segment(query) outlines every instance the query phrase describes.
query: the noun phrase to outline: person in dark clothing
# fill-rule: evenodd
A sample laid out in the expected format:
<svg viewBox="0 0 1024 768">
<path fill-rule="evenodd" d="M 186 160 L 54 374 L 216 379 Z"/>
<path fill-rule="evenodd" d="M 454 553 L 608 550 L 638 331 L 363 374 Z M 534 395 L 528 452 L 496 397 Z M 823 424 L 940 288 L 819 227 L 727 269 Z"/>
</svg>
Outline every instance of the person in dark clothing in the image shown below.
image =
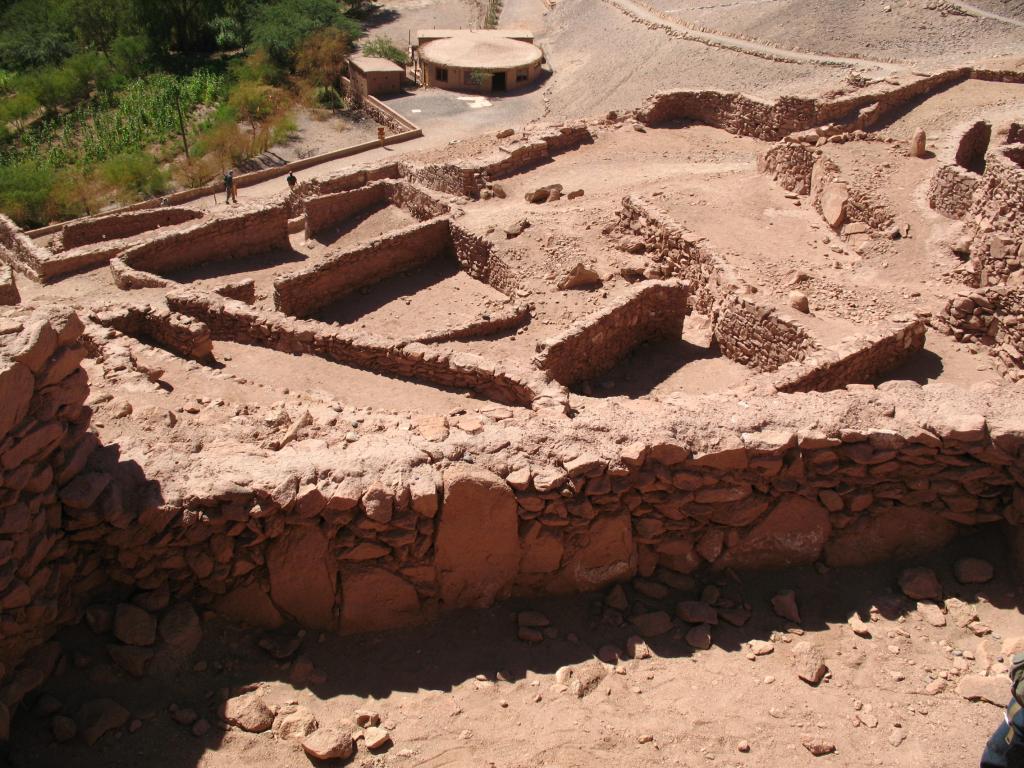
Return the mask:
<svg viewBox="0 0 1024 768">
<path fill-rule="evenodd" d="M 1018 653 L 1013 658 L 1010 672 L 1012 698 L 1004 714 L 1004 721 L 990 738 L 987 744 L 981 760 L 981 768 L 1024 768 L 1024 653 Z"/>
<path fill-rule="evenodd" d="M 224 178 L 225 203 L 233 202 L 237 204 L 237 190 L 234 178 L 234 173 L 233 170 L 227 173 Z"/>
<path fill-rule="evenodd" d="M 287 175 L 286 179 L 290 190 L 294 190 L 297 183 L 297 178 L 293 172 L 289 172 L 288 177 Z"/>
</svg>

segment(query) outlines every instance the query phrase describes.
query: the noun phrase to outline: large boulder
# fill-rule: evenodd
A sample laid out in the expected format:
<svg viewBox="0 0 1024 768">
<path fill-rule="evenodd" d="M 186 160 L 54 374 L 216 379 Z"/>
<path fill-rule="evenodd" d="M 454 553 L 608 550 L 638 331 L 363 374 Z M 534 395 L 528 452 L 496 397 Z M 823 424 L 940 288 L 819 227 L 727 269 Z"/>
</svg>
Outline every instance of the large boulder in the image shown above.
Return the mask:
<svg viewBox="0 0 1024 768">
<path fill-rule="evenodd" d="M 227 619 L 259 628 L 275 629 L 281 626 L 284 620 L 267 593 L 256 582 L 235 589 L 216 600 L 213 607 L 216 612 Z"/>
<path fill-rule="evenodd" d="M 520 553 L 517 506 L 515 497 L 508 485 L 497 475 L 470 465 L 456 465 L 443 472 L 444 493 L 436 537 L 436 560 L 442 603 L 447 608 L 489 606 L 497 598 L 507 595 L 519 569 Z"/>
<path fill-rule="evenodd" d="M 726 552 L 715 565 L 740 569 L 782 568 L 812 563 L 817 560 L 831 532 L 831 526 L 827 510 L 815 501 L 799 496 L 789 496 L 782 499 L 771 512 L 738 543 Z"/>
<path fill-rule="evenodd" d="M 629 579 L 636 573 L 637 563 L 636 548 L 633 541 L 631 520 L 628 512 L 600 517 L 593 521 L 587 533 L 584 543 L 569 558 L 562 571 L 575 590 L 584 591 L 599 589 L 614 582 Z"/>
<path fill-rule="evenodd" d="M 847 205 L 849 198 L 849 192 L 846 185 L 838 182 L 831 182 L 825 185 L 820 198 L 820 202 L 822 215 L 828 225 L 834 230 L 838 231 L 847 220 Z"/>
<path fill-rule="evenodd" d="M 269 548 L 267 560 L 271 586 L 271 596 L 276 606 L 291 616 L 301 625 L 316 629 L 328 629 L 332 627 L 335 596 L 336 571 L 333 558 L 329 556 L 328 541 L 319 529 L 307 526 L 289 528 L 285 534 L 273 542 Z"/>
<path fill-rule="evenodd" d="M 384 630 L 413 624 L 422 618 L 418 596 L 414 587 L 398 575 L 380 568 L 371 568 L 366 570 L 345 574 L 342 581 L 343 601 L 341 628 L 344 633 Z"/>
<path fill-rule="evenodd" d="M 933 511 L 918 507 L 893 507 L 880 510 L 876 513 L 863 515 L 847 527 L 836 532 L 826 546 L 825 555 L 827 564 L 834 567 L 859 566 L 881 562 L 912 558 L 929 551 L 939 549 L 950 541 L 956 534 L 956 526 Z"/>
</svg>

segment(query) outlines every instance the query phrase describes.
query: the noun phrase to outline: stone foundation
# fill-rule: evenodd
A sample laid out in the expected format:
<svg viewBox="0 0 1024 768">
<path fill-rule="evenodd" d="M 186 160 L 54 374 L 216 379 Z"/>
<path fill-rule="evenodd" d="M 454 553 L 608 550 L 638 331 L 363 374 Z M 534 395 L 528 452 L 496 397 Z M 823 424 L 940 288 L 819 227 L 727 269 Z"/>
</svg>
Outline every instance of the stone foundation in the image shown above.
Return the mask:
<svg viewBox="0 0 1024 768">
<path fill-rule="evenodd" d="M 122 213 L 106 216 L 82 219 L 64 225 L 54 240 L 52 250 L 56 252 L 65 251 L 102 241 L 126 238 L 163 227 L 184 223 L 202 218 L 204 214 L 200 211 L 177 207 L 162 207 L 154 209 Z"/>
<path fill-rule="evenodd" d="M 151 343 L 187 358 L 202 360 L 212 357 L 212 341 L 209 328 L 202 323 L 159 306 L 146 305 L 118 305 L 90 313 L 89 320 L 103 326 Z"/>
</svg>

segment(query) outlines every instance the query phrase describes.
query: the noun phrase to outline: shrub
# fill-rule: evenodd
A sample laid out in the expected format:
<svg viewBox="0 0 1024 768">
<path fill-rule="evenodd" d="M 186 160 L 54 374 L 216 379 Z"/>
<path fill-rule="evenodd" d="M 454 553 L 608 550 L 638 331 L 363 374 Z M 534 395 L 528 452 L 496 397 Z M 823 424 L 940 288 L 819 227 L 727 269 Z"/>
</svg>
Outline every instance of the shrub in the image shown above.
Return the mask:
<svg viewBox="0 0 1024 768">
<path fill-rule="evenodd" d="M 131 198 L 139 199 L 164 194 L 168 185 L 168 176 L 159 166 L 155 158 L 142 150 L 118 155 L 102 163 L 98 169 L 101 178 L 111 186 L 125 193 Z"/>
<path fill-rule="evenodd" d="M 342 14 L 336 0 L 274 0 L 256 8 L 251 28 L 253 42 L 268 54 L 275 63 L 282 67 L 290 69 L 302 42 L 312 33 L 326 27 L 335 26 L 347 33 L 350 40 L 362 33 L 358 23 Z"/>
<path fill-rule="evenodd" d="M 296 57 L 296 71 L 300 74 L 312 85 L 322 87 L 336 87 L 346 68 L 347 59 L 352 47 L 350 37 L 343 31 L 336 28 L 329 28 L 313 33 L 304 41 Z"/>
<path fill-rule="evenodd" d="M 383 37 L 377 37 L 362 45 L 362 51 L 365 55 L 388 59 L 397 64 L 404 67 L 409 64 L 409 57 L 406 52 L 399 48 L 387 38 Z"/>
<path fill-rule="evenodd" d="M 21 226 L 34 227 L 46 224 L 55 212 L 51 197 L 55 179 L 51 169 L 32 160 L 0 167 L 0 211 L 12 218 Z"/>
</svg>

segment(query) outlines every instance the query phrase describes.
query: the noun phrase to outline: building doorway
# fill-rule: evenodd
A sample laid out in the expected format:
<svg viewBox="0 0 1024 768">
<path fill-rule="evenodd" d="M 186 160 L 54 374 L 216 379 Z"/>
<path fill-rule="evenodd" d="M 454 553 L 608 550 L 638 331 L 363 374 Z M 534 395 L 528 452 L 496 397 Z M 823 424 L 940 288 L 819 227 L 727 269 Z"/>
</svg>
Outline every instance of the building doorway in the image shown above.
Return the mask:
<svg viewBox="0 0 1024 768">
<path fill-rule="evenodd" d="M 503 92 L 507 90 L 506 73 L 504 72 L 492 74 L 492 91 L 499 91 Z"/>
</svg>

